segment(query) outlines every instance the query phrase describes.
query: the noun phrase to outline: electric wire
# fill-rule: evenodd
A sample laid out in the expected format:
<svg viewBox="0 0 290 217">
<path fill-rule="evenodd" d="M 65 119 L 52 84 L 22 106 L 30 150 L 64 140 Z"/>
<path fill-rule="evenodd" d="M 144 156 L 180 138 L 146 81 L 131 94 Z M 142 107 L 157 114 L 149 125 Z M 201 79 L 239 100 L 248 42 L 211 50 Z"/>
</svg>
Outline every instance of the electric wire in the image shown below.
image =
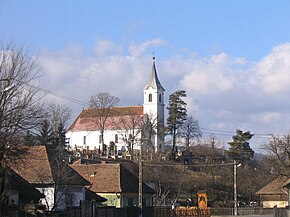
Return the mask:
<svg viewBox="0 0 290 217">
<path fill-rule="evenodd" d="M 61 94 L 39 87 L 36 87 L 36 86 L 29 84 L 25 84 L 31 87 L 41 91 L 59 98 L 70 102 L 75 103 L 80 105 L 89 107 L 90 105 L 90 104 L 81 100 L 74 98 Z M 235 132 L 231 131 L 214 129 L 205 127 L 200 127 L 201 131 L 203 134 L 212 135 L 224 136 L 228 136 L 233 137 L 231 136 L 235 135 Z M 256 133 L 254 133 L 255 137 L 254 135 L 253 139 L 260 138 L 269 138 L 270 134 Z"/>
</svg>

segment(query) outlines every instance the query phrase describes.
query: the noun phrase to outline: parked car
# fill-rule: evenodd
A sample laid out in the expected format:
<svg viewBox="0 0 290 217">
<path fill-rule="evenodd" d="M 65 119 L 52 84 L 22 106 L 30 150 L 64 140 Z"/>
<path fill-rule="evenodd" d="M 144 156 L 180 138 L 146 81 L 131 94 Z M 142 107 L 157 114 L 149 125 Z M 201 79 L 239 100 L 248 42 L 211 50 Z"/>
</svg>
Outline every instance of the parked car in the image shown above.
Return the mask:
<svg viewBox="0 0 290 217">
<path fill-rule="evenodd" d="M 249 206 L 251 206 L 255 207 L 257 204 L 257 202 L 255 201 L 250 201 L 249 204 Z"/>
</svg>

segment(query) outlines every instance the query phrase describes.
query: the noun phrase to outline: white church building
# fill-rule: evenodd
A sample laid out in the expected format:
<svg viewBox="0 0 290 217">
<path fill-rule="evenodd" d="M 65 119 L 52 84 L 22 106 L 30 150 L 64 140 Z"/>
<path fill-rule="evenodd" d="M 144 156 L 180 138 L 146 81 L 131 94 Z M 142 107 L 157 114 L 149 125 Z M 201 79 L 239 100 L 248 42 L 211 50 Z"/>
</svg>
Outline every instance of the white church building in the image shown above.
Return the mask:
<svg viewBox="0 0 290 217">
<path fill-rule="evenodd" d="M 140 145 L 146 143 L 140 138 L 146 138 L 150 140 L 150 144 L 154 152 L 164 152 L 164 94 L 165 90 L 159 81 L 155 64 L 155 57 L 153 57 L 153 64 L 149 79 L 143 90 L 143 95 L 144 101 L 143 106 L 113 107 L 111 115 L 107 118 L 104 132 L 103 141 L 99 130 L 94 121 L 98 112 L 95 111 L 99 108 L 93 108 L 83 109 L 71 126 L 68 129 L 66 135 L 68 150 L 80 150 L 83 152 L 103 153 L 104 150 L 109 150 L 110 155 L 114 155 L 119 152 L 128 151 L 128 147 L 133 143 L 133 149 L 140 150 Z"/>
</svg>

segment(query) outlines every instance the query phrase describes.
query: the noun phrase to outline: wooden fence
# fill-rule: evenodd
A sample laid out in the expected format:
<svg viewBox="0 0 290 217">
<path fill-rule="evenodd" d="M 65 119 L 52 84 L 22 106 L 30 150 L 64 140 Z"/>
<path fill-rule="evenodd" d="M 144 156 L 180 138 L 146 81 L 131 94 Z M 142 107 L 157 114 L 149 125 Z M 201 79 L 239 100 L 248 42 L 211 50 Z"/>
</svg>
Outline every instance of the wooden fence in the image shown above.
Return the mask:
<svg viewBox="0 0 290 217">
<path fill-rule="evenodd" d="M 285 208 L 274 208 L 274 215 L 272 216 L 277 217 L 288 217 L 288 213 L 290 210 L 288 210 Z"/>
<path fill-rule="evenodd" d="M 130 207 L 118 208 L 110 206 L 102 206 L 98 207 L 93 205 L 95 204 L 88 202 L 82 203 L 80 207 L 70 209 L 65 212 L 57 213 L 56 217 L 138 217 L 141 211 L 141 209 L 137 207 Z M 175 209 L 171 209 L 168 205 L 168 207 L 143 207 L 142 212 L 142 217 L 210 217 L 210 209 L 199 209 L 195 207 L 188 207 L 190 208 L 183 207 L 179 207 Z"/>
</svg>

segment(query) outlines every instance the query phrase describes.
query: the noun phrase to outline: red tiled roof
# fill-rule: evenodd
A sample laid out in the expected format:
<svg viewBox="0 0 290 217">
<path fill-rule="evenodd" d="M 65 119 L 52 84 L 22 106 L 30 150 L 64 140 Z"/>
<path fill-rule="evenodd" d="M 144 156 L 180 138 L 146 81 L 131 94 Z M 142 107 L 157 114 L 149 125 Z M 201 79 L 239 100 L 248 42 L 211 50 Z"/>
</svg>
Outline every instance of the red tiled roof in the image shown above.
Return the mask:
<svg viewBox="0 0 290 217">
<path fill-rule="evenodd" d="M 92 183 L 90 190 L 97 193 L 119 192 L 123 191 L 122 190 L 120 184 L 120 164 L 74 164 L 70 166 L 77 171 L 77 172 L 91 183 Z"/>
<path fill-rule="evenodd" d="M 93 192 L 100 193 L 138 193 L 138 178 L 131 172 L 119 163 L 113 164 L 78 164 L 74 163 L 76 164 L 71 165 L 76 171 L 86 179 L 92 183 L 92 187 L 90 188 Z M 143 192 L 153 194 L 154 190 L 147 186 L 148 185 L 143 184 Z"/>
<path fill-rule="evenodd" d="M 258 195 L 267 195 L 282 194 L 282 195 L 286 194 L 284 190 L 283 192 L 283 185 L 288 179 L 287 177 L 283 176 L 284 177 L 279 177 L 266 185 L 258 191 L 255 193 Z"/>
<path fill-rule="evenodd" d="M 37 184 L 50 184 L 54 183 L 51 169 L 47 153 L 46 147 L 44 146 L 26 146 L 21 148 L 22 153 L 19 158 L 12 166 L 13 170 L 30 183 Z"/>
<path fill-rule="evenodd" d="M 139 115 L 140 121 L 143 116 L 143 106 L 133 106 L 129 107 L 116 107 L 112 108 L 112 109 L 106 123 L 106 129 L 108 130 L 112 130 L 118 128 L 122 128 L 121 124 L 117 124 L 123 122 L 125 122 L 130 123 L 130 119 L 135 116 L 137 118 Z M 97 127 L 95 121 L 94 123 L 94 118 L 98 117 L 100 113 L 100 109 L 84 109 L 79 115 L 73 123 L 68 129 L 68 131 L 91 131 L 96 130 Z"/>
</svg>

